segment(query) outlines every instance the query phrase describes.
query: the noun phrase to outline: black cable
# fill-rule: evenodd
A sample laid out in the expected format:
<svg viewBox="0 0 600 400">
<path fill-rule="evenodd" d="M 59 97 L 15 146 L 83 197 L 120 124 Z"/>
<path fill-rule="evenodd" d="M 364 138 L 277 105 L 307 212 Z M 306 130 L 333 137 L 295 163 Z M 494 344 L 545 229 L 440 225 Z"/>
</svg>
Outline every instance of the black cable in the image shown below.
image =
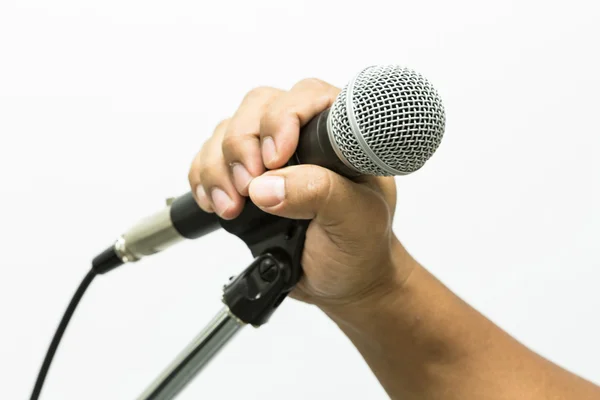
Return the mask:
<svg viewBox="0 0 600 400">
<path fill-rule="evenodd" d="M 47 374 L 54 356 L 69 322 L 78 304 L 92 281 L 97 274 L 92 268 L 84 278 L 73 296 L 59 324 L 48 349 L 44 360 L 39 372 L 30 400 L 37 400 L 39 397 Z"/>
</svg>

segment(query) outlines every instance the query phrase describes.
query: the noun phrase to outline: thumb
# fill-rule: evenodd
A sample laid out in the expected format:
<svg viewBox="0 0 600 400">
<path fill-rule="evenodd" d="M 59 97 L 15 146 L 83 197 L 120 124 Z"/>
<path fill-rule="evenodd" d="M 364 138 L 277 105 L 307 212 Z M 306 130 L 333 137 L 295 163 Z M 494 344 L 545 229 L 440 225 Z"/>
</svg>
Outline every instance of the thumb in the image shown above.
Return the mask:
<svg viewBox="0 0 600 400">
<path fill-rule="evenodd" d="M 381 213 L 382 209 L 389 214 L 388 208 L 382 196 L 367 186 L 355 183 L 327 169 L 313 165 L 296 165 L 268 172 L 254 179 L 249 186 L 249 195 L 254 204 L 268 213 L 287 218 L 296 219 L 313 219 L 323 226 L 331 226 L 348 224 L 359 225 L 358 217 L 366 222 L 370 220 L 381 221 L 383 216 L 375 216 L 374 213 Z M 384 220 L 388 220 L 389 216 L 385 216 Z"/>
</svg>

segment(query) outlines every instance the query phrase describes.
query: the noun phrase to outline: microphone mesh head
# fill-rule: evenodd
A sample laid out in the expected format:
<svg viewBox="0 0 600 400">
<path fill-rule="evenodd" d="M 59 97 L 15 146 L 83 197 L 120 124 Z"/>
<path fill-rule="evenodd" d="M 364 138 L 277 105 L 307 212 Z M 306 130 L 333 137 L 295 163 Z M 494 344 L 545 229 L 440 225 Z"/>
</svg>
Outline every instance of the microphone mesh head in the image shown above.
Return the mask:
<svg viewBox="0 0 600 400">
<path fill-rule="evenodd" d="M 409 69 L 393 66 L 375 66 L 367 68 L 357 75 L 339 94 L 330 111 L 328 123 L 329 133 L 334 149 L 340 158 L 359 172 L 368 175 L 387 176 L 408 174 L 421 168 L 437 149 L 441 141 L 445 128 L 445 111 L 441 100 L 437 92 L 429 82 L 419 74 Z"/>
</svg>

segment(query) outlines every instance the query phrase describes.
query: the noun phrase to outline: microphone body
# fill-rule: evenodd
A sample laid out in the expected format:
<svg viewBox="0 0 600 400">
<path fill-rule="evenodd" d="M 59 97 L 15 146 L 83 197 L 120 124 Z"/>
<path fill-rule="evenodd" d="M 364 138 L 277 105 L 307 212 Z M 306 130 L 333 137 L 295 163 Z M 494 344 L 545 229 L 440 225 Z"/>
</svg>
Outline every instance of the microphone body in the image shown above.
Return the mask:
<svg viewBox="0 0 600 400">
<path fill-rule="evenodd" d="M 220 218 L 216 214 L 203 211 L 196 202 L 191 191 L 167 203 L 167 207 L 141 220 L 118 238 L 113 246 L 107 249 L 93 260 L 93 264 L 97 272 L 104 273 L 124 263 L 135 262 L 142 258 L 162 251 L 186 239 L 196 239 L 221 228 Z M 349 167 L 340 160 L 333 149 L 327 128 L 327 118 L 329 114 L 329 108 L 315 117 L 302 129 L 299 139 L 297 150 L 290 161 L 291 164 L 310 164 L 322 166 L 347 177 L 360 176 L 359 172 Z"/>
<path fill-rule="evenodd" d="M 331 107 L 316 116 L 301 129 L 297 149 L 288 164 L 313 164 L 329 169 L 349 179 L 363 175 L 390 176 L 409 174 L 421 168 L 439 146 L 445 129 L 445 111 L 436 90 L 419 74 L 411 70 L 396 66 L 373 66 L 365 69 L 355 76 L 342 90 Z M 144 257 L 161 251 L 185 239 L 195 239 L 222 227 L 231 232 L 239 232 L 260 227 L 260 223 L 269 217 L 248 201 L 241 216 L 232 221 L 222 220 L 215 214 L 205 212 L 197 205 L 191 191 L 168 203 L 166 208 L 142 220 L 124 234 L 120 236 L 114 245 L 97 256 L 92 264 L 97 273 L 104 273 L 124 263 L 137 261 Z"/>
</svg>

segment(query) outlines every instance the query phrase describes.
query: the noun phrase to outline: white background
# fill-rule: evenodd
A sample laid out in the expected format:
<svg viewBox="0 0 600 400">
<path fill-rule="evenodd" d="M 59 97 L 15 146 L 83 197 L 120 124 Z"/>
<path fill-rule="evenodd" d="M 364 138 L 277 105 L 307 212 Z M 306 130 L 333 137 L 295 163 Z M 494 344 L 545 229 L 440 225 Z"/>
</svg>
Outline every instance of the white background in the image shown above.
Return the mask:
<svg viewBox="0 0 600 400">
<path fill-rule="evenodd" d="M 598 114 L 600 103 L 598 2 L 594 1 L 365 1 L 208 1 L 58 0 L 0 1 L 0 325 L 0 399 L 27 399 L 50 339 L 66 305 L 94 255 L 137 219 L 162 207 L 165 197 L 187 192 L 187 170 L 192 158 L 218 121 L 232 114 L 245 92 L 259 84 L 288 88 L 297 80 L 315 76 L 341 86 L 363 67 L 374 64 L 395 63 L 415 68 L 433 82 L 445 100 L 448 122 L 443 145 L 423 170 L 400 179 L 396 231 L 411 253 L 454 291 L 525 344 L 568 369 L 600 384 L 600 178 Z M 235 237 L 219 232 L 98 278 L 84 298 L 58 352 L 41 399 L 134 399 L 219 310 L 221 285 L 250 262 L 250 253 Z M 179 399 L 386 399 L 386 395 L 347 339 L 317 309 L 287 300 L 266 327 L 245 329 L 186 390 Z"/>
</svg>

